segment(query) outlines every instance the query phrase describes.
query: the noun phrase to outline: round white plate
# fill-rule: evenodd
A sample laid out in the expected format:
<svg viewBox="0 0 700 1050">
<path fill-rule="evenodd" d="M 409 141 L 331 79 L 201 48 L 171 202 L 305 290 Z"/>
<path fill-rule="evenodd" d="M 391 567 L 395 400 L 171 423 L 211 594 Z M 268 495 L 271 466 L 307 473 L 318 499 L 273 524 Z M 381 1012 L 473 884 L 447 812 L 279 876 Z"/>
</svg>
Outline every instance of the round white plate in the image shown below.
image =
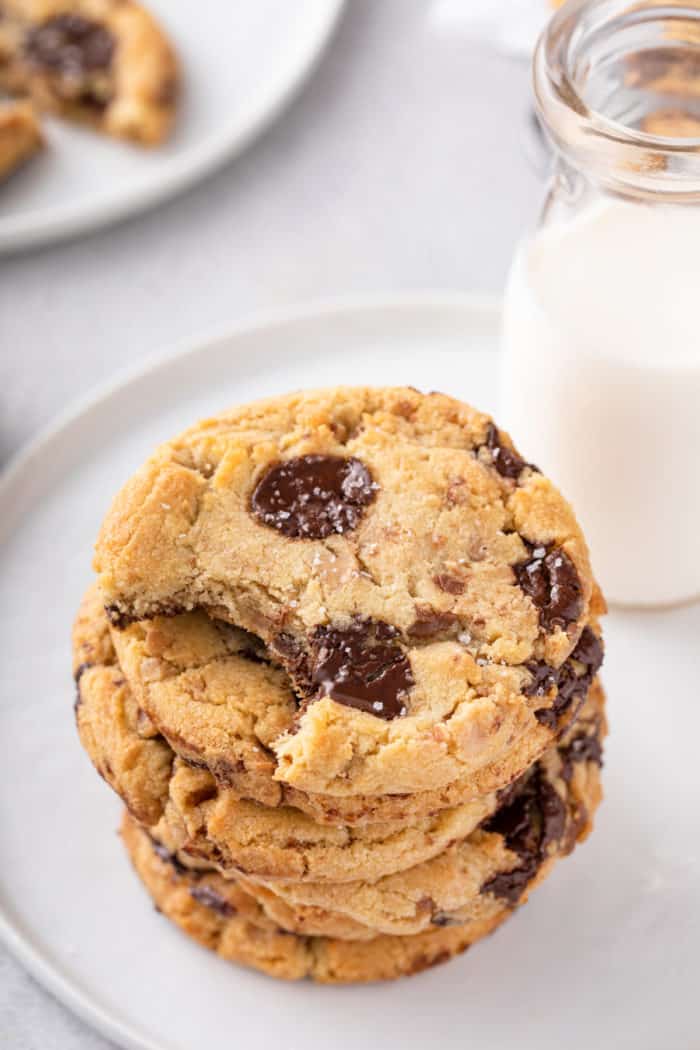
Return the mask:
<svg viewBox="0 0 700 1050">
<path fill-rule="evenodd" d="M 153 151 L 118 142 L 56 120 L 45 121 L 48 148 L 0 188 L 0 251 L 7 251 L 70 236 L 135 213 L 161 201 L 199 180 L 240 150 L 275 117 L 301 83 L 323 49 L 343 7 L 343 0 L 210 0 L 198 6 L 187 0 L 146 0 L 175 43 L 183 65 L 184 89 L 180 118 L 172 140 Z"/>
<path fill-rule="evenodd" d="M 607 681 L 612 729 L 605 766 L 606 799 L 593 838 L 561 865 L 509 925 L 460 959 L 410 980 L 362 988 L 316 987 L 308 983 L 286 985 L 225 963 L 193 944 L 156 913 L 134 876 L 114 833 L 120 807 L 79 748 L 73 723 L 68 633 L 81 592 L 90 579 L 91 544 L 111 496 L 159 440 L 229 403 L 303 386 L 345 382 L 410 383 L 424 389 L 445 388 L 489 410 L 496 408 L 498 310 L 493 303 L 452 296 L 428 296 L 399 301 L 329 306 L 238 327 L 233 332 L 152 364 L 91 399 L 28 449 L 0 483 L 0 635 L 4 667 L 0 682 L 0 932 L 17 956 L 56 995 L 116 1042 L 128 1047 L 182 1050 L 211 1046 L 270 1046 L 278 1038 L 288 1050 L 355 1050 L 359 1048 L 531 1050 L 683 1050 L 698 1045 L 695 1002 L 700 948 L 700 860 L 697 763 L 700 606 L 661 613 L 614 613 L 607 624 Z"/>
</svg>

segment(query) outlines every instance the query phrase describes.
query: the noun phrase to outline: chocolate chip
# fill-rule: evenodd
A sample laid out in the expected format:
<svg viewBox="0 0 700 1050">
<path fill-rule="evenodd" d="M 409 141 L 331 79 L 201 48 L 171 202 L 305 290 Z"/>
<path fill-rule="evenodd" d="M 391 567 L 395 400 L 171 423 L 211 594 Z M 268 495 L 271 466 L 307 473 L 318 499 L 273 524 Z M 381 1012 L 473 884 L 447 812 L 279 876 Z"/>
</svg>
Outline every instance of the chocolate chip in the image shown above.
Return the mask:
<svg viewBox="0 0 700 1050">
<path fill-rule="evenodd" d="M 355 528 L 361 520 L 365 507 L 374 500 L 377 488 L 367 467 L 358 459 L 316 454 L 291 459 L 277 464 L 269 469 L 258 482 L 251 499 L 251 509 L 256 518 L 264 524 L 291 538 L 322 539 L 334 533 L 343 534 Z"/>
<path fill-rule="evenodd" d="M 446 573 L 442 573 L 434 576 L 433 581 L 440 590 L 453 595 L 462 595 L 465 589 L 465 581 L 460 577 Z"/>
<path fill-rule="evenodd" d="M 558 627 L 563 629 L 570 623 L 575 622 L 582 610 L 582 589 L 577 571 L 572 561 L 562 549 L 555 546 L 537 546 L 524 541 L 532 553 L 528 559 L 513 566 L 516 579 L 522 590 L 539 610 L 540 625 L 548 631 Z"/>
<path fill-rule="evenodd" d="M 359 620 L 344 628 L 318 627 L 312 638 L 311 683 L 321 693 L 340 703 L 388 720 L 406 715 L 408 694 L 414 682 L 409 660 L 398 643 L 396 629 L 381 621 Z"/>
<path fill-rule="evenodd" d="M 545 858 L 550 843 L 562 841 L 566 827 L 566 806 L 539 766 L 533 773 L 521 781 L 519 790 L 482 825 L 484 831 L 499 834 L 503 837 L 507 848 L 519 856 L 520 864 L 510 871 L 497 874 L 481 885 L 481 892 L 491 893 L 515 906 Z"/>
<path fill-rule="evenodd" d="M 582 631 L 579 641 L 567 660 L 560 668 L 556 669 L 542 662 L 525 665 L 533 677 L 531 682 L 524 690 L 525 695 L 546 696 L 553 686 L 557 686 L 557 693 L 550 707 L 536 710 L 535 716 L 541 724 L 553 730 L 563 728 L 560 723 L 561 717 L 565 712 L 570 716 L 569 721 L 574 717 L 578 708 L 585 697 L 603 661 L 604 653 L 602 641 L 587 625 Z"/>
<path fill-rule="evenodd" d="M 209 908 L 224 917 L 230 917 L 236 914 L 236 909 L 223 897 L 218 892 L 208 885 L 193 886 L 189 890 L 191 897 L 201 904 Z"/>
<path fill-rule="evenodd" d="M 39 67 L 65 76 L 79 78 L 87 73 L 109 69 L 115 50 L 115 38 L 105 26 L 91 19 L 75 14 L 59 14 L 49 18 L 28 32 L 25 41 L 25 53 L 30 62 Z"/>
<path fill-rule="evenodd" d="M 460 621 L 455 614 L 448 612 L 441 612 L 428 605 L 416 606 L 416 619 L 407 631 L 412 638 L 428 638 L 447 631 Z"/>
<path fill-rule="evenodd" d="M 536 472 L 538 469 L 521 458 L 515 450 L 503 444 L 499 430 L 493 423 L 489 423 L 487 430 L 485 446 L 490 452 L 495 469 L 503 477 L 517 480 L 524 468 L 528 466 Z"/>
</svg>

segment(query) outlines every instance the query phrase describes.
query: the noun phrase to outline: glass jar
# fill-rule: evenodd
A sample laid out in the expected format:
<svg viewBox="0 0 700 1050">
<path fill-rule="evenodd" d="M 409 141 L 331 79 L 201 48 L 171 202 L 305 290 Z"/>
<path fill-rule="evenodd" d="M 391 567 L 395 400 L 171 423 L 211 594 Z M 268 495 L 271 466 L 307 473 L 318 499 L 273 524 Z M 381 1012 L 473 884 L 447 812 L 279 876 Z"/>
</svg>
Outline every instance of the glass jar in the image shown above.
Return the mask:
<svg viewBox="0 0 700 1050">
<path fill-rule="evenodd" d="M 537 114 L 554 149 L 555 159 L 539 227 L 519 247 L 512 266 L 505 298 L 502 419 L 522 451 L 552 477 L 575 506 L 591 547 L 594 567 L 611 602 L 639 605 L 672 604 L 700 596 L 700 0 L 664 4 L 613 0 L 569 0 L 553 17 L 537 47 L 533 65 Z"/>
</svg>

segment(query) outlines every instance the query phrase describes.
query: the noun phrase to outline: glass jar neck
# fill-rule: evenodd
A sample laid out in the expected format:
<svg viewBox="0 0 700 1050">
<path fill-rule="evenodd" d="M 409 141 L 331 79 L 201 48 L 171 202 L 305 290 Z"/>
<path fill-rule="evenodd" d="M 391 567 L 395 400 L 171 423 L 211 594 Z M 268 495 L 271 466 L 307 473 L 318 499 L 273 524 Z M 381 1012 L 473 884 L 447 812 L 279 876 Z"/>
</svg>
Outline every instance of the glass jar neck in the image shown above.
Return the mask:
<svg viewBox="0 0 700 1050">
<path fill-rule="evenodd" d="M 700 202 L 700 0 L 670 0 L 665 5 L 649 0 L 568 0 L 552 19 L 536 47 L 534 62 L 534 85 L 537 111 L 546 131 L 563 161 L 609 191 L 632 197 L 680 202 Z"/>
</svg>

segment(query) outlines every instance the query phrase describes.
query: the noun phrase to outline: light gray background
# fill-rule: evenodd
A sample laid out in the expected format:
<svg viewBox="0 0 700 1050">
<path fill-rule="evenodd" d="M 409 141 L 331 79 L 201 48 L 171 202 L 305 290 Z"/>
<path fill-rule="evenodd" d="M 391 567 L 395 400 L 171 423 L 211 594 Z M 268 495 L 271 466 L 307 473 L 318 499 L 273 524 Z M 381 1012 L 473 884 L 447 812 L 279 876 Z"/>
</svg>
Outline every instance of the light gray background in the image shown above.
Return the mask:
<svg viewBox="0 0 700 1050">
<path fill-rule="evenodd" d="M 256 311 L 326 296 L 432 288 L 497 291 L 501 288 L 516 238 L 536 214 L 541 187 L 525 156 L 526 122 L 529 103 L 529 71 L 525 62 L 497 54 L 436 23 L 431 0 L 348 0 L 348 9 L 314 77 L 290 109 L 249 152 L 194 191 L 141 218 L 72 243 L 0 262 L 0 463 L 6 459 L 56 414 L 95 385 L 146 355 Z M 104 1050 L 109 1045 L 53 1001 L 0 949 L 0 1046 L 9 1050 Z"/>
</svg>

